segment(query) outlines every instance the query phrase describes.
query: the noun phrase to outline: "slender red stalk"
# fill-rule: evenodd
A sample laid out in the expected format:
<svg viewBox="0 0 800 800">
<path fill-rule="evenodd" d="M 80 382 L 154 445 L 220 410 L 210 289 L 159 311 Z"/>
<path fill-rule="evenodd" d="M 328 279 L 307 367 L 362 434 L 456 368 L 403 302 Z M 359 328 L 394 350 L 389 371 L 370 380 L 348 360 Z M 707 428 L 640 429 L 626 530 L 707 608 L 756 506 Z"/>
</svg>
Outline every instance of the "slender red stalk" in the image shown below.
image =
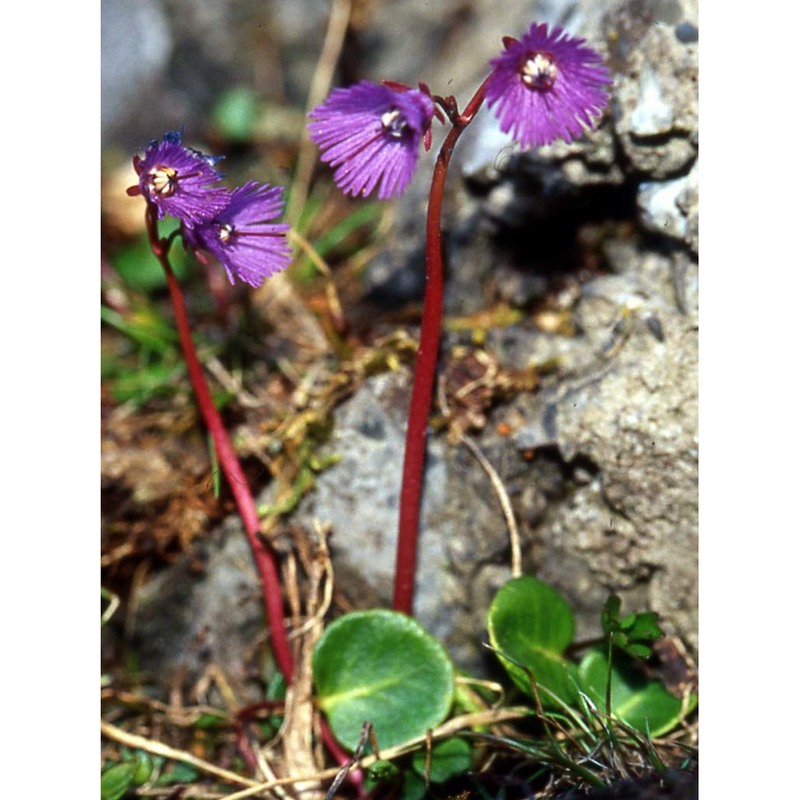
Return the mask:
<svg viewBox="0 0 800 800">
<path fill-rule="evenodd" d="M 420 333 L 420 341 L 412 389 L 406 435 L 404 462 L 400 498 L 398 539 L 394 583 L 393 608 L 408 615 L 413 613 L 414 588 L 427 430 L 437 365 L 443 310 L 443 268 L 441 234 L 441 213 L 448 167 L 457 140 L 478 111 L 484 99 L 487 78 L 480 86 L 462 114 L 458 113 L 454 98 L 438 99 L 453 124 L 439 151 L 434 169 L 427 212 L 426 233 L 426 284 Z"/>
<path fill-rule="evenodd" d="M 279 710 L 281 714 L 285 713 L 285 703 L 281 700 L 265 701 L 249 705 L 242 708 L 231 719 L 235 733 L 235 738 L 237 749 L 242 756 L 251 772 L 257 774 L 259 769 L 259 765 L 246 731 L 246 727 L 254 716 L 261 710 Z"/>
<path fill-rule="evenodd" d="M 285 629 L 283 603 L 279 574 L 275 554 L 260 538 L 260 524 L 255 503 L 237 456 L 213 400 L 194 346 L 182 291 L 169 262 L 168 253 L 171 239 L 159 239 L 154 207 L 148 204 L 147 224 L 152 250 L 164 269 L 175 314 L 178 331 L 189 374 L 203 418 L 212 436 L 220 465 L 229 485 L 242 521 L 260 578 L 268 625 L 276 661 L 287 683 L 291 684 L 294 671 L 294 661 Z"/>
<path fill-rule="evenodd" d="M 335 738 L 326 719 L 323 716 L 320 720 L 320 731 L 322 740 L 337 763 L 341 767 L 349 764 L 352 760 L 344 750 L 340 746 L 338 742 Z M 355 787 L 358 797 L 362 799 L 367 797 L 367 791 L 365 786 L 363 769 L 357 768 L 348 771 L 347 776 L 348 781 Z M 356 753 L 358 756 L 359 749 Z"/>
</svg>

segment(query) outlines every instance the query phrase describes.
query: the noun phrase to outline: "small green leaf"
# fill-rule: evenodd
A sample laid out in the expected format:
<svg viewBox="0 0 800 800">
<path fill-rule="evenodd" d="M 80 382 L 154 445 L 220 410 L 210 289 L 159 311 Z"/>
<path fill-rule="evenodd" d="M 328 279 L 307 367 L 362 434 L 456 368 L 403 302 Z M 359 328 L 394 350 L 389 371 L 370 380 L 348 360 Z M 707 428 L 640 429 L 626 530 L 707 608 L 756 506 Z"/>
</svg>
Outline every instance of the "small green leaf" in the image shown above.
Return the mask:
<svg viewBox="0 0 800 800">
<path fill-rule="evenodd" d="M 414 771 L 407 771 L 404 776 L 403 785 L 399 800 L 423 800 L 427 793 L 427 789 L 424 779 Z"/>
<path fill-rule="evenodd" d="M 371 721 L 380 747 L 389 748 L 420 736 L 444 720 L 452 702 L 454 687 L 453 667 L 443 647 L 414 620 L 401 613 L 385 610 L 371 610 L 347 614 L 330 625 L 317 643 L 313 657 L 313 670 L 318 700 L 338 740 L 352 750 L 356 748 L 364 721 Z"/>
<path fill-rule="evenodd" d="M 194 724 L 195 729 L 206 730 L 218 728 L 226 722 L 226 717 L 222 714 L 214 712 L 215 713 L 204 713 L 200 714 Z"/>
<path fill-rule="evenodd" d="M 136 751 L 136 769 L 132 778 L 133 784 L 137 786 L 142 785 L 150 779 L 154 769 L 154 762 L 152 757 L 147 753 L 143 751 Z"/>
<path fill-rule="evenodd" d="M 574 617 L 568 604 L 556 590 L 532 577 L 525 576 L 508 581 L 498 592 L 492 602 L 488 617 L 488 627 L 491 644 L 498 652 L 501 662 L 517 686 L 532 697 L 531 675 L 536 682 L 543 705 L 551 707 L 559 705 L 549 694 L 550 691 L 563 702 L 571 705 L 577 698 L 575 665 L 566 660 L 563 655 L 574 636 Z"/>
<path fill-rule="evenodd" d="M 646 612 L 630 614 L 620 621 L 619 616 L 621 601 L 617 595 L 610 595 L 604 606 L 601 616 L 601 625 L 611 644 L 633 657 L 643 659 L 649 658 L 652 654 L 652 650 L 647 643 L 663 636 L 663 632 L 657 622 L 657 615 L 651 612 Z"/>
<path fill-rule="evenodd" d="M 610 640 L 613 645 L 621 648 L 625 648 L 629 644 L 629 639 L 627 635 L 623 632 L 619 630 L 612 630 L 609 635 Z"/>
<path fill-rule="evenodd" d="M 629 643 L 623 648 L 624 652 L 630 656 L 643 660 L 649 659 L 653 652 L 651 647 L 643 644 L 633 642 L 635 643 Z"/>
<path fill-rule="evenodd" d="M 621 621 L 620 626 L 626 633 L 630 640 L 647 641 L 653 641 L 663 636 L 663 632 L 658 623 L 656 614 L 651 612 L 640 613 L 632 614 Z"/>
<path fill-rule="evenodd" d="M 390 762 L 385 760 L 378 760 L 368 767 L 367 776 L 371 781 L 378 782 L 386 781 L 397 777 L 399 770 L 397 766 Z"/>
<path fill-rule="evenodd" d="M 124 796 L 130 787 L 138 766 L 137 762 L 122 762 L 114 765 L 105 770 L 102 774 L 101 779 L 101 800 L 121 800 Z"/>
<path fill-rule="evenodd" d="M 636 663 L 620 654 L 615 654 L 611 676 L 611 713 L 633 728 L 654 737 L 662 735 L 673 729 L 681 719 L 682 701 L 669 693 L 660 681 L 649 679 L 636 667 Z M 608 673 L 608 659 L 604 652 L 598 649 L 590 652 L 584 657 L 579 666 L 579 677 L 582 688 L 601 710 L 605 707 L 605 692 Z"/>
<path fill-rule="evenodd" d="M 173 785 L 177 783 L 191 783 L 199 779 L 199 773 L 197 769 L 191 765 L 180 762 L 173 762 L 159 777 L 155 782 L 155 786 L 166 786 Z"/>
<path fill-rule="evenodd" d="M 429 776 L 431 783 L 443 783 L 454 775 L 467 772 L 472 766 L 472 752 L 468 741 L 462 738 L 454 737 L 434 744 L 431 749 L 430 772 Z M 414 753 L 412 760 L 412 767 L 420 775 L 424 777 L 427 755 L 424 750 Z"/>
</svg>

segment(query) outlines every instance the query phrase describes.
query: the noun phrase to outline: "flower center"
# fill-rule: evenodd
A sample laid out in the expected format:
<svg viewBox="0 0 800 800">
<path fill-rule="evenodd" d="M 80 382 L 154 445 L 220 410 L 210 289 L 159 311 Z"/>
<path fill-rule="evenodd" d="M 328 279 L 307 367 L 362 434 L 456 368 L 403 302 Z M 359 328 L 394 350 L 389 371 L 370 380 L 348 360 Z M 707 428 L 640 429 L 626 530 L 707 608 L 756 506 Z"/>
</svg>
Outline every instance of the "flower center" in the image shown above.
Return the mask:
<svg viewBox="0 0 800 800">
<path fill-rule="evenodd" d="M 149 181 L 151 186 L 155 193 L 166 196 L 172 195 L 177 187 L 177 171 L 170 167 L 163 166 L 159 166 L 152 169 L 149 173 Z"/>
<path fill-rule="evenodd" d="M 520 71 L 522 82 L 531 90 L 551 90 L 554 84 L 558 73 L 554 58 L 550 54 L 541 52 L 534 52 L 529 54 Z"/>
<path fill-rule="evenodd" d="M 228 243 L 232 237 L 234 233 L 234 228 L 232 224 L 225 224 L 221 225 L 218 234 L 219 240 L 224 244 Z"/>
<path fill-rule="evenodd" d="M 408 124 L 398 109 L 392 108 L 381 115 L 381 124 L 388 135 L 394 138 L 401 138 L 408 127 Z"/>
</svg>

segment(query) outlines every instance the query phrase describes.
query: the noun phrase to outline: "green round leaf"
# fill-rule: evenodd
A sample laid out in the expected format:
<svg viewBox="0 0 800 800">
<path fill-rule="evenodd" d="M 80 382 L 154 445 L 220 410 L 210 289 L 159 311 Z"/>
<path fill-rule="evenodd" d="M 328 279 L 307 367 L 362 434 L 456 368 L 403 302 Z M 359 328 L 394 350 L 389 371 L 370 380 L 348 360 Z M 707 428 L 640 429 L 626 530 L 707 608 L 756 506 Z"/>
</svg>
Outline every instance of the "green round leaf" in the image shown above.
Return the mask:
<svg viewBox="0 0 800 800">
<path fill-rule="evenodd" d="M 103 772 L 101 778 L 101 800 L 120 800 L 126 793 L 131 785 L 134 775 L 137 770 L 137 762 L 129 761 L 116 764 L 110 767 Z"/>
<path fill-rule="evenodd" d="M 443 783 L 454 775 L 465 773 L 472 767 L 472 750 L 468 741 L 462 738 L 455 737 L 435 743 L 431 748 L 429 778 L 432 783 Z M 412 767 L 420 775 L 424 777 L 427 758 L 426 750 L 416 751 L 412 757 Z"/>
<path fill-rule="evenodd" d="M 427 789 L 424 779 L 419 775 L 413 771 L 407 771 L 404 776 L 402 789 L 399 800 L 422 800 L 426 797 Z"/>
<path fill-rule="evenodd" d="M 347 614 L 330 625 L 317 643 L 312 662 L 318 701 L 339 741 L 352 750 L 356 748 L 364 721 L 371 721 L 380 748 L 388 748 L 425 734 L 428 728 L 434 727 L 444 720 L 452 702 L 454 687 L 453 667 L 443 647 L 414 620 L 401 613 L 385 610 L 371 610 Z"/>
<path fill-rule="evenodd" d="M 645 612 L 630 615 L 621 621 L 620 626 L 626 633 L 631 640 L 640 640 L 644 641 L 655 640 L 663 636 L 663 632 L 658 623 L 658 619 L 656 614 L 651 612 Z"/>
<path fill-rule="evenodd" d="M 660 681 L 648 679 L 631 661 L 621 654 L 615 653 L 613 657 L 613 666 L 611 676 L 611 710 L 613 714 L 631 727 L 655 737 L 667 733 L 680 722 L 682 707 L 682 701 L 669 693 Z M 605 712 L 605 696 L 608 673 L 608 658 L 602 650 L 593 650 L 584 657 L 579 666 L 579 680 L 583 689 L 601 712 Z"/>
<path fill-rule="evenodd" d="M 570 704 L 577 699 L 576 679 L 576 667 L 562 656 L 573 638 L 575 625 L 572 611 L 561 595 L 551 587 L 532 577 L 524 576 L 507 582 L 498 592 L 492 602 L 488 617 L 488 628 L 491 644 L 497 651 L 503 665 L 516 685 L 527 694 L 533 696 L 531 677 L 535 680 L 539 690 L 539 695 L 543 705 L 553 707 L 559 705 L 550 693 L 556 695 L 563 703 Z"/>
<path fill-rule="evenodd" d="M 136 751 L 136 769 L 132 778 L 133 784 L 137 786 L 142 785 L 148 781 L 153 773 L 154 767 L 153 758 L 147 753 L 143 751 Z"/>
</svg>

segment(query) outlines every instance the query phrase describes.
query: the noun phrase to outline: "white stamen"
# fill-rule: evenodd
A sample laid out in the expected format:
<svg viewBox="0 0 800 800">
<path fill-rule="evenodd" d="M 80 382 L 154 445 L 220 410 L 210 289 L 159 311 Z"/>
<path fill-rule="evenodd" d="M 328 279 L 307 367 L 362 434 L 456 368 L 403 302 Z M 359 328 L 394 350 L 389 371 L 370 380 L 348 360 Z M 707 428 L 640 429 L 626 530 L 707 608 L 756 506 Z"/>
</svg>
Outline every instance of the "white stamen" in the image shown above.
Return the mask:
<svg viewBox="0 0 800 800">
<path fill-rule="evenodd" d="M 174 192 L 177 185 L 177 172 L 173 169 L 169 167 L 160 166 L 153 168 L 150 172 L 150 184 L 155 192 L 162 195 L 170 195 Z"/>
<path fill-rule="evenodd" d="M 234 231 L 234 227 L 229 224 L 223 224 L 220 228 L 218 235 L 219 238 L 222 243 L 226 243 L 232 238 Z"/>
<path fill-rule="evenodd" d="M 557 74 L 557 68 L 554 59 L 549 54 L 537 52 L 529 55 L 521 70 L 521 75 L 523 83 L 529 88 L 534 89 L 551 89 L 554 85 Z"/>
<path fill-rule="evenodd" d="M 381 123 L 383 127 L 389 135 L 395 138 L 401 138 L 408 125 L 399 110 L 394 108 L 383 113 L 381 117 Z"/>
</svg>

